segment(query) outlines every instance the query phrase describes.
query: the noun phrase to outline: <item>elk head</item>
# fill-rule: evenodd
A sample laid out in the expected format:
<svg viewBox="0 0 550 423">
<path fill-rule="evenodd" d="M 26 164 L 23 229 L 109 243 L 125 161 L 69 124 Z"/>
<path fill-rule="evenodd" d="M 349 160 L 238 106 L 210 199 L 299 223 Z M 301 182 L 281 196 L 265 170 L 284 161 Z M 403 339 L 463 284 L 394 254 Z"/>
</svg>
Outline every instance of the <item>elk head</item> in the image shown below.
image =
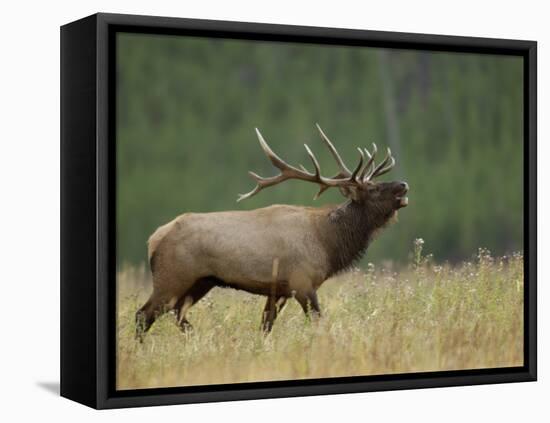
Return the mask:
<svg viewBox="0 0 550 423">
<path fill-rule="evenodd" d="M 375 209 L 384 214 L 391 214 L 400 208 L 407 206 L 408 202 L 407 194 L 408 190 L 408 183 L 399 181 L 389 182 L 376 182 L 374 179 L 390 171 L 396 164 L 389 147 L 385 158 L 376 166 L 375 157 L 377 153 L 377 146 L 373 142 L 373 148 L 371 152 L 366 149 L 358 148 L 359 156 L 359 162 L 352 171 L 346 166 L 337 150 L 317 123 L 317 128 L 322 139 L 329 149 L 339 168 L 339 172 L 331 177 L 322 177 L 319 163 L 309 147 L 304 143 L 306 151 L 314 166 L 314 172 L 310 172 L 301 164 L 299 169 L 288 164 L 273 152 L 256 127 L 256 131 L 261 147 L 273 165 L 281 171 L 278 175 L 270 177 L 262 177 L 253 172 L 248 172 L 257 182 L 256 187 L 248 193 L 239 195 L 238 201 L 251 197 L 263 189 L 291 179 L 303 180 L 317 184 L 320 188 L 314 198 L 318 198 L 326 190 L 333 187 L 338 188 L 342 194 L 354 203 L 363 205 L 370 210 Z"/>
</svg>

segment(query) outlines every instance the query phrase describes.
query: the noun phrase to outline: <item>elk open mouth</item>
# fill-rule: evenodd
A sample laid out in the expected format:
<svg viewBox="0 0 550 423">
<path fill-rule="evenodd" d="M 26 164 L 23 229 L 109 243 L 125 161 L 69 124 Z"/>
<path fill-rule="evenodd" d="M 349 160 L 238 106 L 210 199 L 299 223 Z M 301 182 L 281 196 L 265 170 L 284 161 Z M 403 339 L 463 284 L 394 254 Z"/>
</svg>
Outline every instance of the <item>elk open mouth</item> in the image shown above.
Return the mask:
<svg viewBox="0 0 550 423">
<path fill-rule="evenodd" d="M 407 195 L 408 191 L 408 185 L 404 183 L 404 186 L 402 190 L 396 195 L 397 207 L 398 208 L 402 208 L 407 206 L 408 204 L 408 199 Z"/>
<path fill-rule="evenodd" d="M 398 202 L 399 208 L 406 207 L 408 204 L 408 197 L 406 196 L 402 196 L 404 197 L 399 197 L 397 198 Z"/>
</svg>

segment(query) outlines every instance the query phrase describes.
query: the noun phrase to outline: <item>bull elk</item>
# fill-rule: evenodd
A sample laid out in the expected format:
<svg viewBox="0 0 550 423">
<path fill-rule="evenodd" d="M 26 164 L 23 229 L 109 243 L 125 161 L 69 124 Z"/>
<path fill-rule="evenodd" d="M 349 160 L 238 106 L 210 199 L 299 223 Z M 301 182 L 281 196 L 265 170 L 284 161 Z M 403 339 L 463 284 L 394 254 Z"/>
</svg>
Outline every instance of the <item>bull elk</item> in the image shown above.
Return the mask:
<svg viewBox="0 0 550 423">
<path fill-rule="evenodd" d="M 290 297 L 294 297 L 307 315 L 311 313 L 321 315 L 316 291 L 329 277 L 348 268 L 365 253 L 376 232 L 390 222 L 399 209 L 407 205 L 408 184 L 404 182 L 376 182 L 375 178 L 388 172 L 394 167 L 395 161 L 389 149 L 384 160 L 376 166 L 375 159 L 377 148 L 374 143 L 372 152 L 358 148 L 360 162 L 350 171 L 331 142 L 317 124 L 320 135 L 339 167 L 338 173 L 332 177 L 322 176 L 319 163 L 309 147 L 305 147 L 314 168 L 312 173 L 303 166 L 295 167 L 288 164 L 273 152 L 257 128 L 256 133 L 261 147 L 271 162 L 280 172 L 277 176 L 265 177 L 249 172 L 257 184 L 253 190 L 238 197 L 238 201 L 252 197 L 264 189 L 292 179 L 310 182 L 320 187 L 315 199 L 329 188 L 338 188 L 346 200 L 342 204 L 316 208 L 285 205 L 275 205 L 249 211 L 231 211 L 207 213 L 185 213 L 157 229 L 148 240 L 148 254 L 153 280 L 153 293 L 136 315 L 136 337 L 140 340 L 158 316 L 169 310 L 175 310 L 178 324 L 183 331 L 190 326 L 185 313 L 214 287 L 229 287 L 268 297 L 262 319 L 262 329 L 270 331 L 277 315 Z M 275 282 L 271 270 L 276 258 L 278 265 Z"/>
</svg>

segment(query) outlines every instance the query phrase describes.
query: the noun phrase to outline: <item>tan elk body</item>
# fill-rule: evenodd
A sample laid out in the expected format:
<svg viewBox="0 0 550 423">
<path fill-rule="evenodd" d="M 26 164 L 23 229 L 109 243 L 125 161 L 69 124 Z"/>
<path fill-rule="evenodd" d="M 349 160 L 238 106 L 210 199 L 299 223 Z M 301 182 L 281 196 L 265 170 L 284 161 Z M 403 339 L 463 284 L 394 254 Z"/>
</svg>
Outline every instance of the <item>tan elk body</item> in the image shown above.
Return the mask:
<svg viewBox="0 0 550 423">
<path fill-rule="evenodd" d="M 288 298 L 293 297 L 299 302 L 305 313 L 320 313 L 316 291 L 331 275 L 346 269 L 363 255 L 374 235 L 394 217 L 398 209 L 407 205 L 407 184 L 403 182 L 374 182 L 374 178 L 387 172 L 396 164 L 390 152 L 380 164 L 375 166 L 376 145 L 372 153 L 359 149 L 360 162 L 352 172 L 346 167 L 335 148 L 318 126 L 321 136 L 339 165 L 340 172 L 331 178 L 322 177 L 317 160 L 306 145 L 306 149 L 316 171 L 310 172 L 303 167 L 299 169 L 287 164 L 274 153 L 257 130 L 257 135 L 264 152 L 281 173 L 275 177 L 264 178 L 249 172 L 258 184 L 250 193 L 240 196 L 239 201 L 256 194 L 262 189 L 290 179 L 297 179 L 316 183 L 320 188 L 318 195 L 331 187 L 337 187 L 348 200 L 339 205 L 315 208 L 284 205 L 276 205 L 249 211 L 232 211 L 208 213 L 185 213 L 157 229 L 149 239 L 148 250 L 153 280 L 153 292 L 149 300 L 136 314 L 136 334 L 139 339 L 159 315 L 168 310 L 175 310 L 180 328 L 185 329 L 191 326 L 185 317 L 188 309 L 216 286 L 236 288 L 268 297 L 262 319 L 263 330 L 270 331 L 276 316 Z M 275 283 L 272 274 L 274 260 L 279 261 Z"/>
</svg>

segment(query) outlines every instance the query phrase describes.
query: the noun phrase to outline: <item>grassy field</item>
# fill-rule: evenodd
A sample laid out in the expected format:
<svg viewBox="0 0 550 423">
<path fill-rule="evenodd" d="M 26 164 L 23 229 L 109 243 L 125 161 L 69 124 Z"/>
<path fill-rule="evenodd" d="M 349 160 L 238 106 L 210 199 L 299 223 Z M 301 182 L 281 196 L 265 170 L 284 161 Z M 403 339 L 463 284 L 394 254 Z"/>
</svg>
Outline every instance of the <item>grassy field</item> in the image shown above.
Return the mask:
<svg viewBox="0 0 550 423">
<path fill-rule="evenodd" d="M 323 317 L 317 321 L 307 321 L 296 301 L 290 301 L 276 322 L 272 333 L 265 337 L 259 329 L 265 298 L 230 289 L 215 288 L 187 314 L 194 331 L 183 334 L 177 327 L 173 313 L 166 314 L 155 323 L 141 345 L 134 340 L 134 313 L 146 300 L 152 288 L 149 273 L 145 267 L 126 267 L 118 273 L 117 370 L 117 388 L 124 389 L 196 385 L 294 379 L 517 366 L 523 365 L 523 257 L 519 254 L 495 259 L 481 249 L 472 261 L 452 266 L 447 264 L 437 265 L 422 255 L 422 243 L 417 241 L 410 265 L 395 271 L 390 265 L 379 268 L 370 264 L 363 270 L 357 269 L 327 281 L 318 291 Z"/>
</svg>

